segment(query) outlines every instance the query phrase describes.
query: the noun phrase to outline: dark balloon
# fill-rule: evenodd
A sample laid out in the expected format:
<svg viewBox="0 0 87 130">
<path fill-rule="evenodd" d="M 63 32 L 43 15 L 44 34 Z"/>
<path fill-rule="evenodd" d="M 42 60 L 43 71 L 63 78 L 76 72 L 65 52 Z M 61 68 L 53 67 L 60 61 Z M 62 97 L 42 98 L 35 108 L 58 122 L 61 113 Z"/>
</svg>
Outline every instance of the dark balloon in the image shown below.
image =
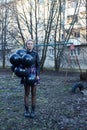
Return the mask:
<svg viewBox="0 0 87 130">
<path fill-rule="evenodd" d="M 29 67 L 33 65 L 35 61 L 33 57 L 29 54 L 25 54 L 22 58 L 22 63 L 24 67 Z"/>
<path fill-rule="evenodd" d="M 16 76 L 21 77 L 26 77 L 28 74 L 27 70 L 20 67 L 16 67 L 14 71 L 16 75 Z"/>
<path fill-rule="evenodd" d="M 30 74 L 26 79 L 26 83 L 29 85 L 33 86 L 36 81 L 36 75 L 34 74 Z"/>
<path fill-rule="evenodd" d="M 22 60 L 22 58 L 17 54 L 12 54 L 10 58 L 10 63 L 14 65 L 15 66 L 19 66 L 21 64 Z"/>
<path fill-rule="evenodd" d="M 18 50 L 16 52 L 19 56 L 23 57 L 22 56 L 26 54 L 26 50 L 22 49 Z"/>
</svg>

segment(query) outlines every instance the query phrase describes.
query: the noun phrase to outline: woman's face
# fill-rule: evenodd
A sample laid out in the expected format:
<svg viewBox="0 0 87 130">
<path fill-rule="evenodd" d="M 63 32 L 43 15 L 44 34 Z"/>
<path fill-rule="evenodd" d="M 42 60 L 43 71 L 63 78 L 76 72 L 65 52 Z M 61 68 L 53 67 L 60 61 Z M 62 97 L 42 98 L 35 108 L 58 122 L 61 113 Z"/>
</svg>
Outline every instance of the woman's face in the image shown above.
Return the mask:
<svg viewBox="0 0 87 130">
<path fill-rule="evenodd" d="M 34 45 L 33 41 L 28 41 L 26 44 L 27 49 L 32 50 L 33 50 L 34 46 Z"/>
</svg>

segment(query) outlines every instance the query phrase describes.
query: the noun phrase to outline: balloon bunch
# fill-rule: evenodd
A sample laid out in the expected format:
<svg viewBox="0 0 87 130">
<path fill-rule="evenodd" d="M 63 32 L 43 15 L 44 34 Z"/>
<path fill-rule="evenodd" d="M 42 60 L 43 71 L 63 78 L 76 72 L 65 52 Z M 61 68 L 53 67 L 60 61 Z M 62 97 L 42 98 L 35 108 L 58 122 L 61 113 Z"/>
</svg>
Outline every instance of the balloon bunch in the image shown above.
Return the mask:
<svg viewBox="0 0 87 130">
<path fill-rule="evenodd" d="M 12 54 L 10 57 L 10 63 L 12 64 L 11 68 L 12 70 L 15 74 L 17 76 L 25 80 L 23 81 L 27 83 L 30 85 L 33 85 L 35 83 L 36 79 L 36 75 L 34 74 L 29 73 L 29 68 L 35 63 L 35 59 L 29 54 L 27 54 L 26 50 L 22 49 L 18 50 L 17 49 L 16 53 Z"/>
</svg>

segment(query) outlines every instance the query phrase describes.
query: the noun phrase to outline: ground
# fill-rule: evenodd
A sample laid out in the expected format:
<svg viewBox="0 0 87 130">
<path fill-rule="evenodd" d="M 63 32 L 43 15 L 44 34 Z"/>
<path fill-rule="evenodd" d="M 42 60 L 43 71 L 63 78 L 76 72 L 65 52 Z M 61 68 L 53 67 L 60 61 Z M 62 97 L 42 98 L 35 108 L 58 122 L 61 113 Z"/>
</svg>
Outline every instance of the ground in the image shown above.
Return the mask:
<svg viewBox="0 0 87 130">
<path fill-rule="evenodd" d="M 13 76 L 11 72 L 9 71 L 1 71 L 0 74 L 0 130 L 87 130 L 87 96 L 85 96 L 78 90 L 74 95 L 71 91 L 72 85 L 79 80 L 79 74 L 75 73 L 68 73 L 67 75 L 64 73 L 59 73 L 51 71 L 50 72 L 46 71 L 40 74 L 40 83 L 37 87 L 37 99 L 36 112 L 36 116 L 34 119 L 26 118 L 23 116 L 24 108 L 24 104 L 23 100 L 24 94 L 24 90 L 23 85 L 20 84 L 20 80 L 17 76 Z"/>
</svg>

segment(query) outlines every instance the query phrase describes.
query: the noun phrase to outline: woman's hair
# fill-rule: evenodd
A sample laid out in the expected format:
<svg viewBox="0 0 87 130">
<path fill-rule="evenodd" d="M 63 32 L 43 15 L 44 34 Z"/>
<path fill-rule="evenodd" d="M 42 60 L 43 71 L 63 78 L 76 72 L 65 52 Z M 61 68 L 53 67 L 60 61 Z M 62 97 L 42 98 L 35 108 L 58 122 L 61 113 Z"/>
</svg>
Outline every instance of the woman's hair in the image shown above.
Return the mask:
<svg viewBox="0 0 87 130">
<path fill-rule="evenodd" d="M 30 40 L 31 41 L 34 43 L 34 40 L 32 39 L 27 39 L 25 43 L 27 44 Z"/>
</svg>

